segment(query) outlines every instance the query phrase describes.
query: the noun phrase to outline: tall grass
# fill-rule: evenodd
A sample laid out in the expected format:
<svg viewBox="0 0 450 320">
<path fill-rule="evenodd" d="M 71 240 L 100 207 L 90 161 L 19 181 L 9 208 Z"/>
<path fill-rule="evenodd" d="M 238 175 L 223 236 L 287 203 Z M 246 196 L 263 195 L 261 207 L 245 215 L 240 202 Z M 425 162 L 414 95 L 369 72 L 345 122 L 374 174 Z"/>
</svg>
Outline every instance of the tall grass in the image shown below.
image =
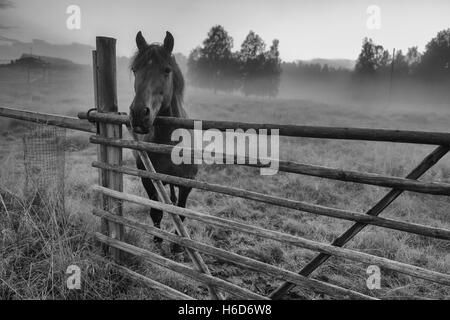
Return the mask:
<svg viewBox="0 0 450 320">
<path fill-rule="evenodd" d="M 2 165 L 0 173 L 0 300 L 11 299 L 128 299 L 159 298 L 146 288 L 118 274 L 106 259 L 98 258 L 103 255 L 90 235 L 97 227 L 97 221 L 90 215 L 91 201 L 83 208 L 80 195 L 85 197 L 89 179 L 85 181 L 72 181 L 66 194 L 67 198 L 65 211 L 58 203 L 61 198 L 53 198 L 55 194 L 48 193 L 44 194 L 36 190 L 27 193 L 23 192 L 23 182 L 20 165 L 20 148 L 12 148 L 8 154 L 2 154 Z M 73 264 L 81 269 L 81 290 L 72 290 L 67 287 L 67 268 Z M 138 269 L 141 263 L 137 260 L 129 259 L 128 263 Z M 75 189 L 73 184 L 82 183 L 86 188 Z M 79 214 L 82 210 L 86 214 Z"/>
</svg>

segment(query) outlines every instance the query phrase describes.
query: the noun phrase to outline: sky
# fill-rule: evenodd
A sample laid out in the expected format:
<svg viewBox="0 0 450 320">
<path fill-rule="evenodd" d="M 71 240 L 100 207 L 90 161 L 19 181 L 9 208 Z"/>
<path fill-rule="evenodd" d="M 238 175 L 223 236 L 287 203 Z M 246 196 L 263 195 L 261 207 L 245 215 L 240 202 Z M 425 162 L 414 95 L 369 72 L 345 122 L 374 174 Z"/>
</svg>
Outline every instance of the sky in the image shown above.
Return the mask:
<svg viewBox="0 0 450 320">
<path fill-rule="evenodd" d="M 439 31 L 450 27 L 450 0 L 258 0 L 85 0 L 0 0 L 0 36 L 25 41 L 40 39 L 59 44 L 77 42 L 94 46 L 96 36 L 108 36 L 117 38 L 117 54 L 129 56 L 135 49 L 135 34 L 141 29 L 148 42 L 162 42 L 166 30 L 171 31 L 175 38 L 175 51 L 187 55 L 192 49 L 201 44 L 208 31 L 213 25 L 222 24 L 234 40 L 234 50 L 238 50 L 247 33 L 252 30 L 259 34 L 269 46 L 274 38 L 280 39 L 280 55 L 284 61 L 305 60 L 316 58 L 334 59 L 338 58 L 357 59 L 363 38 L 367 36 L 388 49 L 396 48 L 405 50 L 409 47 L 417 45 L 422 51 L 427 43 Z M 70 15 L 65 12 L 70 5 L 78 5 L 81 11 L 81 28 L 77 30 L 69 30 L 65 24 Z M 366 11 L 370 5 L 376 5 L 380 10 L 380 29 L 369 29 L 366 24 L 371 15 Z"/>
</svg>

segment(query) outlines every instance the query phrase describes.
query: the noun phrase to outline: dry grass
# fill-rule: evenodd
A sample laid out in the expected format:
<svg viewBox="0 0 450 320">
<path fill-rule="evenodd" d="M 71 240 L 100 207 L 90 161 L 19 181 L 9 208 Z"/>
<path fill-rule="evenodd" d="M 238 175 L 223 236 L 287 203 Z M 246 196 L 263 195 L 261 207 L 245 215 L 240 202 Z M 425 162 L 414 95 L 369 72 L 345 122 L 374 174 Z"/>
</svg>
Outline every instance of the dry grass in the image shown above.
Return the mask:
<svg viewBox="0 0 450 320">
<path fill-rule="evenodd" d="M 96 157 L 96 148 L 87 144 L 87 135 L 69 133 L 66 157 L 66 216 L 62 216 L 49 208 L 34 208 L 27 205 L 21 194 L 20 139 L 23 127 L 14 125 L 0 137 L 1 153 L 0 187 L 5 205 L 0 204 L 0 226 L 2 233 L 0 248 L 0 298 L 7 299 L 93 299 L 158 299 L 151 291 L 116 274 L 101 260 L 95 259 L 98 250 L 87 234 L 98 227 L 98 221 L 89 213 L 99 200 L 89 192 L 89 186 L 97 182 L 97 172 L 89 165 Z M 300 100 L 271 100 L 246 98 L 230 95 L 216 95 L 189 89 L 186 99 L 186 106 L 191 117 L 197 118 L 297 124 L 376 127 L 447 131 L 450 113 L 431 109 L 406 112 L 402 110 L 381 110 L 361 105 L 357 107 L 321 104 Z M 257 170 L 233 166 L 202 166 L 198 179 L 338 208 L 364 212 L 386 193 L 387 189 L 282 173 L 270 177 L 260 176 Z M 392 144 L 285 138 L 281 140 L 281 158 L 302 162 L 404 177 L 432 148 L 428 147 Z M 344 231 L 352 223 L 194 189 L 187 207 L 219 216 L 229 218 L 323 242 L 330 242 Z M 450 243 L 375 227 L 368 227 L 350 242 L 347 247 L 450 274 Z M 332 257 L 313 277 L 382 298 L 422 298 L 445 299 L 450 297 L 450 289 L 382 269 L 382 290 L 369 291 L 366 287 L 366 265 Z M 194 239 L 294 271 L 298 270 L 314 257 L 314 252 L 213 227 L 188 220 L 187 225 Z M 448 197 L 426 196 L 407 192 L 393 203 L 382 216 L 449 229 Z M 222 278 L 262 294 L 268 294 L 279 285 L 281 281 L 205 256 L 212 273 Z M 128 259 L 127 263 L 140 272 L 198 298 L 207 298 L 206 288 L 180 276 L 144 262 Z M 50 98 L 50 108 L 58 113 L 71 113 L 88 108 L 92 98 L 87 87 L 69 91 L 62 102 L 63 93 L 53 94 L 51 89 L 44 86 L 39 91 L 44 100 Z M 160 248 L 155 248 L 150 237 L 128 230 L 127 241 L 185 262 L 184 257 L 172 256 L 166 243 Z M 447 156 L 424 176 L 424 180 L 450 182 L 450 163 Z M 75 292 L 67 290 L 65 285 L 67 265 L 79 265 L 82 270 L 82 290 Z M 151 223 L 148 211 L 130 203 L 125 205 L 126 216 Z M 137 178 L 125 177 L 125 192 L 146 196 Z M 298 299 L 314 299 L 323 297 L 297 287 L 288 297 Z M 131 91 L 119 92 L 120 101 L 131 101 Z M 131 153 L 125 152 L 126 165 L 133 165 Z M 10 98 L 21 94 L 12 92 L 3 103 L 18 100 Z M 163 227 L 171 230 L 170 221 L 165 216 Z M 65 103 L 64 109 L 58 112 L 56 106 Z M 131 88 L 129 83 L 118 88 Z M 32 103 L 22 106 L 32 108 Z"/>
</svg>

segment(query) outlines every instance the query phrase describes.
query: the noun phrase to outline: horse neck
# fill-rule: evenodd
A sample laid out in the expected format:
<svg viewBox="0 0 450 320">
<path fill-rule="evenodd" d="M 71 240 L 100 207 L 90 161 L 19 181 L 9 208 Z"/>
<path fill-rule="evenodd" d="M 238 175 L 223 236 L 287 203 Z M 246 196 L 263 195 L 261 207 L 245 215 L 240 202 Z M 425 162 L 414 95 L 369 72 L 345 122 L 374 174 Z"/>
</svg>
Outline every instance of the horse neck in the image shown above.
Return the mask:
<svg viewBox="0 0 450 320">
<path fill-rule="evenodd" d="M 182 102 L 180 98 L 174 95 L 171 102 L 168 106 L 161 110 L 158 116 L 170 117 L 183 118 L 187 118 L 187 114 L 182 106 Z M 152 136 L 152 141 L 165 142 L 170 142 L 171 138 L 172 131 L 176 128 L 168 126 L 159 126 L 161 127 L 156 127 L 157 129 Z"/>
</svg>

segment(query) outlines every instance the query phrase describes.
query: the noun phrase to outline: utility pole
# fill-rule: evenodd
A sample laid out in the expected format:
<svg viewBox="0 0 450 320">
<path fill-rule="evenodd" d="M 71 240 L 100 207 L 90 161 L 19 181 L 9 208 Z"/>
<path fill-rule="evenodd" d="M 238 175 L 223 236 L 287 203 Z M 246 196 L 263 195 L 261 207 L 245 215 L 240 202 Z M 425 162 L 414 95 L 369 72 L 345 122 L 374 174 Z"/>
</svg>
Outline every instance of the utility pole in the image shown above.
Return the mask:
<svg viewBox="0 0 450 320">
<path fill-rule="evenodd" d="M 27 84 L 30 84 L 30 63 L 27 63 Z"/>
<path fill-rule="evenodd" d="M 396 51 L 394 47 L 393 51 L 391 64 L 390 77 L 389 97 L 389 103 L 388 101 L 389 107 L 391 104 L 392 93 L 393 83 L 393 75 L 394 71 L 395 53 Z"/>
<path fill-rule="evenodd" d="M 32 51 L 33 47 L 31 45 L 30 50 L 30 58 L 28 63 L 27 64 L 27 83 L 30 84 L 30 67 L 31 69 L 30 63 L 32 59 Z"/>
</svg>

